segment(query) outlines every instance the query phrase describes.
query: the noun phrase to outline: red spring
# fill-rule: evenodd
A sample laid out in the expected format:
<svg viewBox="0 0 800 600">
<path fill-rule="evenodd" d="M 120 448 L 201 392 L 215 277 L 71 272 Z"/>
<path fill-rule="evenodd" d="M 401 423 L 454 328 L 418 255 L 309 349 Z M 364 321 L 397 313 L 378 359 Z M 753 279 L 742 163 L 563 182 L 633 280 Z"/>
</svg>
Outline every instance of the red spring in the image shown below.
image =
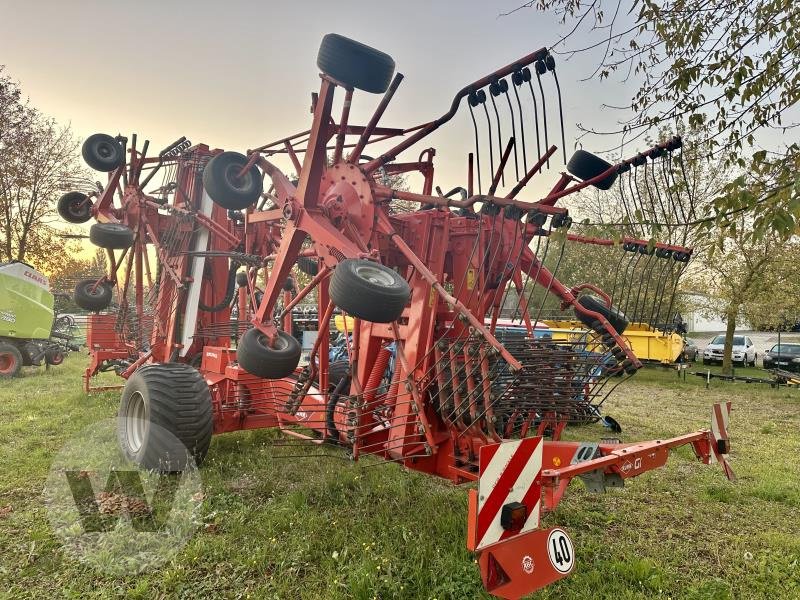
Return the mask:
<svg viewBox="0 0 800 600">
<path fill-rule="evenodd" d="M 364 400 L 367 405 L 374 400 L 381 382 L 385 373 L 392 355 L 391 351 L 387 347 L 382 347 L 378 352 L 374 363 L 365 387 Z"/>
</svg>

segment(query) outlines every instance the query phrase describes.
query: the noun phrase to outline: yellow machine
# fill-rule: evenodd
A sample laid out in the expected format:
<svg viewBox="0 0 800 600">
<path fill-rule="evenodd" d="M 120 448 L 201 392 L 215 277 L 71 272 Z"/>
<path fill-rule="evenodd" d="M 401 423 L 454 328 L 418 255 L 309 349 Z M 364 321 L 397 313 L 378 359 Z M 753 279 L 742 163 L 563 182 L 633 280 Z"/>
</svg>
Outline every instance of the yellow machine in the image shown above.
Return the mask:
<svg viewBox="0 0 800 600">
<path fill-rule="evenodd" d="M 677 362 L 683 351 L 684 343 L 682 336 L 676 333 L 667 333 L 644 324 L 638 323 L 631 323 L 626 329 L 622 337 L 626 339 L 634 353 L 640 360 L 665 364 Z M 542 322 L 549 327 L 554 340 L 578 340 L 587 332 L 581 322 L 574 321 L 546 320 Z"/>
</svg>

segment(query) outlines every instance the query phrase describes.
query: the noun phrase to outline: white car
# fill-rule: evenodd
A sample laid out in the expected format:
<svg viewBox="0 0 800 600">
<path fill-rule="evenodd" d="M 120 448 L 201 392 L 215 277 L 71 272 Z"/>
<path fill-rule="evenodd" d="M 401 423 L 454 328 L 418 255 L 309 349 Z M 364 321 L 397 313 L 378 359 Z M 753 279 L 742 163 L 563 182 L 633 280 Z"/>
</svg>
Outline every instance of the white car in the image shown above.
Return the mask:
<svg viewBox="0 0 800 600">
<path fill-rule="evenodd" d="M 757 357 L 756 349 L 751 339 L 746 336 L 736 335 L 733 337 L 732 358 L 732 362 L 741 364 L 743 366 L 755 366 Z M 725 340 L 725 335 L 717 335 L 704 349 L 702 362 L 704 365 L 718 362 L 722 364 Z"/>
</svg>

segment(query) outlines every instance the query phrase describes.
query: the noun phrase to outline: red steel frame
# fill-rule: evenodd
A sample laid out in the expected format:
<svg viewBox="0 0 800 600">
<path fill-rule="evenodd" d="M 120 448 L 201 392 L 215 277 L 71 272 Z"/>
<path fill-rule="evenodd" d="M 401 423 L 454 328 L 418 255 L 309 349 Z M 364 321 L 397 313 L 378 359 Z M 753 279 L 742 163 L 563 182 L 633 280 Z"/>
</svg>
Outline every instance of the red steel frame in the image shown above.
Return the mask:
<svg viewBox="0 0 800 600">
<path fill-rule="evenodd" d="M 135 309 L 143 316 L 145 279 L 152 288 L 147 246 L 153 247 L 166 274 L 162 274 L 149 348 L 145 353 L 118 339 L 92 348 L 92 362 L 86 374 L 86 384 L 104 361 L 126 357 L 131 361 L 121 376 L 127 377 L 143 363 L 200 358 L 199 366 L 213 394 L 215 434 L 270 426 L 315 443 L 333 439 L 350 447 L 355 458 L 368 453 L 460 483 L 478 481 L 480 449 L 507 442 L 503 431 L 495 430 L 488 400 L 485 414 L 468 424 L 460 418 L 446 419 L 433 408 L 430 395 L 433 366 L 443 359 L 443 351 L 433 343 L 444 334 L 457 338 L 466 332 L 483 342 L 474 358 L 451 355 L 451 361 L 486 375 L 490 356 L 502 357 L 514 372 L 523 366 L 494 336 L 498 314 L 497 291 L 486 287 L 490 277 L 519 286 L 524 275 L 557 296 L 564 306 L 602 323 L 622 350 L 632 371 L 641 364 L 604 316 L 577 303 L 580 292 L 591 285 L 566 287 L 543 265 L 530 246 L 540 227 L 511 217 L 500 224 L 489 215 L 461 216 L 449 210 L 482 204 L 526 214 L 566 215 L 555 202 L 618 171 L 619 165 L 583 183 L 564 173 L 548 195 L 536 203 L 518 200 L 516 196 L 557 149 L 553 145 L 507 196 L 473 195 L 471 158 L 469 164 L 468 198 L 459 200 L 433 195 L 433 148 L 422 152 L 416 162 L 396 163 L 395 158 L 451 119 L 466 95 L 547 56 L 543 48 L 460 90 L 449 111 L 436 120 L 405 130 L 376 126 L 403 77 L 397 74 L 366 127 L 347 123 L 353 90 L 324 74 L 315 99 L 311 129 L 249 151 L 249 166 L 257 165 L 271 180 L 276 209 L 247 208 L 243 223 L 228 219 L 225 211 L 215 204 L 211 216 L 197 214 L 203 192 L 195 161 L 218 153 L 197 145 L 178 162 L 178 192 L 166 212 L 163 204 L 144 193 L 139 181 L 143 169 L 156 162 L 132 146 L 130 164 L 110 173 L 108 185 L 92 210 L 98 222 L 123 222 L 136 231 L 136 243 L 127 256 L 110 256 L 110 280 L 118 285 L 123 298 L 132 284 Z M 230 310 L 213 313 L 201 311 L 191 349 L 178 359 L 181 315 L 187 310 L 186 295 L 192 257 L 182 248 L 170 262 L 159 242 L 166 231 L 180 225 L 183 216 L 189 229 L 201 227 L 210 232 L 209 250 L 223 255 L 210 258 L 200 297 L 207 306 L 221 301 L 218 283 L 228 277 L 229 253 L 236 251 L 263 257 L 265 286 L 261 303 L 255 304 L 255 266 L 249 270 L 251 284 L 238 290 L 239 319 L 246 315 L 269 339 L 290 326 L 291 307 L 315 288 L 322 333 L 334 310 L 328 294 L 328 279 L 338 263 L 347 258 L 366 258 L 398 269 L 411 285 L 411 300 L 400 321 L 386 325 L 356 320 L 350 348 L 352 380 L 346 394 L 356 401 L 347 436 L 328 427 L 325 404 L 329 400 L 327 335 L 319 334 L 305 384 L 295 375 L 279 380 L 261 380 L 238 367 L 228 334 L 204 335 L 199 332 L 230 321 Z M 705 463 L 728 452 L 709 429 L 674 438 L 631 444 L 599 444 L 599 457 L 570 465 L 581 444 L 544 440 L 541 497 L 543 512 L 554 510 L 573 477 L 597 471 L 629 478 L 663 465 L 671 448 L 690 444 Z M 479 559 L 487 589 L 503 597 L 517 598 L 560 577 L 548 571 L 524 578 L 497 575 L 497 561 L 516 560 L 532 545 L 540 544 L 541 529 L 535 541 L 525 535 L 511 536 Z M 383 427 L 370 408 L 378 402 L 376 384 L 386 367 L 389 342 L 396 345 L 395 375 L 387 397 L 392 418 Z M 292 298 L 282 288 L 299 256 L 316 256 L 319 274 Z M 377 182 L 381 170 L 390 175 L 418 170 L 424 176 L 423 193 L 398 191 Z M 285 152 L 300 172 L 295 186 L 268 158 Z M 396 137 L 404 139 L 378 157 L 361 161 L 366 145 Z M 389 214 L 391 200 L 402 200 L 434 208 L 405 214 Z M 469 547 L 474 550 L 477 492 L 470 492 Z M 345 87 L 345 103 L 338 124 L 332 119 L 336 87 Z M 472 257 L 467 242 L 484 235 L 488 246 Z M 526 304 L 522 307 L 529 333 L 534 332 Z M 503 256 L 519 257 L 514 269 L 509 269 Z M 121 189 L 122 206 L 115 208 L 111 199 Z M 242 393 L 260 401 L 242 404 Z M 349 423 L 337 408 L 337 424 Z M 125 277 L 115 276 L 126 259 Z M 543 434 L 526 425 L 522 432 Z M 359 136 L 355 143 L 346 143 L 348 136 Z M 609 240 L 588 240 L 592 243 L 611 244 Z M 624 468 L 633 459 L 636 468 Z"/>
</svg>

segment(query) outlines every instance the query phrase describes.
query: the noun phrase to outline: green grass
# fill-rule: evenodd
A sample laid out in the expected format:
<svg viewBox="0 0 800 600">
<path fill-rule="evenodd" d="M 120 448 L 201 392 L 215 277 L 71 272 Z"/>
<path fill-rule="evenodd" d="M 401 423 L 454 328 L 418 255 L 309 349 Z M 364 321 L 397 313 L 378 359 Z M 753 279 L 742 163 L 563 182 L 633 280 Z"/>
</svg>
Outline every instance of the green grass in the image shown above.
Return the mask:
<svg viewBox="0 0 800 600">
<path fill-rule="evenodd" d="M 187 597 L 210 596 L 274 598 L 484 598 L 476 565 L 465 548 L 466 492 L 441 481 L 370 459 L 353 464 L 342 459 L 338 450 L 276 447 L 274 432 L 254 431 L 216 437 L 202 471 L 205 489 L 204 525 L 175 559 L 155 571 L 122 578 L 100 574 L 66 556 L 49 526 L 40 495 L 52 458 L 71 434 L 116 412 L 117 391 L 85 397 L 80 380 L 84 358 L 73 354 L 61 368 L 26 370 L 24 378 L 0 384 L 0 509 L 10 506 L 13 511 L 0 518 L 0 597 Z M 604 408 L 624 426 L 623 440 L 661 438 L 708 426 L 713 401 L 732 399 L 733 464 L 740 482 L 730 484 L 718 469 L 697 463 L 687 448 L 676 452 L 665 468 L 629 481 L 625 489 L 598 496 L 589 494 L 578 481 L 572 484 L 558 510 L 544 522 L 564 526 L 575 540 L 578 564 L 573 575 L 535 595 L 547 599 L 619 598 L 743 599 L 800 597 L 800 390 L 712 381 L 707 390 L 701 378 L 688 376 L 685 383 L 672 372 L 649 368 L 619 387 Z M 598 439 L 609 434 L 598 425 L 567 430 L 571 439 Z"/>
</svg>

